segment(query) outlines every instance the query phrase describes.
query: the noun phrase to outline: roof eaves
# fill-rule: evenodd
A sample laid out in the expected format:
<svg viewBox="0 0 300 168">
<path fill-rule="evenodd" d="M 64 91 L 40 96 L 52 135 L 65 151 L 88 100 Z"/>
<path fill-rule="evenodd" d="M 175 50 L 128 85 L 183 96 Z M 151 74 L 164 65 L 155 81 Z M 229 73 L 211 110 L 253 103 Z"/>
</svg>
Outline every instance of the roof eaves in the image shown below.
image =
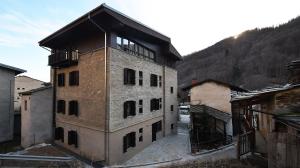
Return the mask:
<svg viewBox="0 0 300 168">
<path fill-rule="evenodd" d="M 22 73 L 27 72 L 27 71 L 22 69 L 7 65 L 0 63 L 0 68 L 8 69 L 9 70 L 14 71 L 16 75 Z"/>
</svg>

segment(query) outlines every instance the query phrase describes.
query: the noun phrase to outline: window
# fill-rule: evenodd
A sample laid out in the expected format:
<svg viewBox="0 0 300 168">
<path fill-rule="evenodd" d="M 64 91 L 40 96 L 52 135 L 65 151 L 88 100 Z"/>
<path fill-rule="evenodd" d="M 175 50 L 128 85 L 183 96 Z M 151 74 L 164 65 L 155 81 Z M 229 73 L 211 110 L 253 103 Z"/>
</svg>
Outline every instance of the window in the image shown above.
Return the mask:
<svg viewBox="0 0 300 168">
<path fill-rule="evenodd" d="M 65 74 L 64 73 L 60 73 L 59 75 L 58 73 L 57 80 L 57 84 L 59 87 L 64 86 L 65 86 Z"/>
<path fill-rule="evenodd" d="M 153 125 L 153 128 L 155 131 L 156 132 L 162 131 L 162 121 L 159 121 L 157 122 L 151 125 Z"/>
<path fill-rule="evenodd" d="M 120 49 L 125 51 L 133 55 L 137 55 L 144 59 L 149 60 L 153 62 L 155 61 L 155 52 L 147 48 L 136 43 L 132 41 L 118 36 L 116 39 L 117 49 Z"/>
<path fill-rule="evenodd" d="M 78 145 L 78 136 L 76 131 L 68 131 L 68 145 L 74 145 L 77 149 Z"/>
<path fill-rule="evenodd" d="M 139 113 L 143 113 L 143 100 L 139 100 Z"/>
<path fill-rule="evenodd" d="M 174 128 L 174 124 L 171 124 L 171 130 L 175 129 Z"/>
<path fill-rule="evenodd" d="M 27 100 L 25 100 L 24 103 L 24 108 L 26 112 L 27 110 Z"/>
<path fill-rule="evenodd" d="M 61 113 L 65 114 L 65 101 L 63 100 L 58 100 L 57 103 L 57 113 Z"/>
<path fill-rule="evenodd" d="M 124 85 L 135 85 L 135 70 L 130 69 L 126 68 L 124 70 Z"/>
<path fill-rule="evenodd" d="M 170 87 L 170 91 L 172 95 L 173 93 L 173 87 Z"/>
<path fill-rule="evenodd" d="M 143 140 L 143 128 L 140 128 L 139 131 L 139 142 L 142 142 Z"/>
<path fill-rule="evenodd" d="M 17 90 L 20 90 L 20 88 L 17 88 Z"/>
<path fill-rule="evenodd" d="M 160 122 L 157 122 L 157 131 L 162 131 L 162 121 L 158 121 Z"/>
<path fill-rule="evenodd" d="M 163 108 L 162 107 L 162 98 L 159 98 L 159 109 Z"/>
<path fill-rule="evenodd" d="M 122 38 L 121 37 L 117 37 L 117 49 L 121 49 L 122 47 Z"/>
<path fill-rule="evenodd" d="M 151 99 L 150 102 L 150 111 L 160 110 L 159 109 L 159 99 Z"/>
<path fill-rule="evenodd" d="M 72 100 L 74 101 L 70 101 L 69 104 L 69 115 L 73 115 L 78 116 L 78 101 Z"/>
<path fill-rule="evenodd" d="M 139 71 L 139 85 L 142 86 L 143 84 L 143 72 L 141 71 Z"/>
<path fill-rule="evenodd" d="M 126 153 L 128 148 L 133 147 L 137 146 L 136 145 L 136 133 L 134 132 L 133 132 L 126 134 L 123 138 L 123 153 Z"/>
<path fill-rule="evenodd" d="M 64 142 L 64 129 L 61 127 L 57 127 L 59 128 L 55 128 L 55 140 L 61 140 L 61 142 Z"/>
<path fill-rule="evenodd" d="M 163 86 L 162 85 L 162 76 L 159 76 L 159 87 Z"/>
<path fill-rule="evenodd" d="M 79 71 L 73 71 L 69 73 L 69 85 L 72 86 L 78 86 L 79 84 Z"/>
<path fill-rule="evenodd" d="M 150 86 L 156 87 L 157 85 L 158 80 L 157 79 L 157 75 L 153 74 L 151 74 L 150 77 Z"/>
<path fill-rule="evenodd" d="M 174 111 L 174 106 L 172 104 L 170 107 L 170 111 Z"/>
<path fill-rule="evenodd" d="M 135 116 L 136 114 L 136 102 L 134 101 L 127 101 L 125 102 L 124 103 L 124 118 L 127 118 L 127 116 Z"/>
</svg>

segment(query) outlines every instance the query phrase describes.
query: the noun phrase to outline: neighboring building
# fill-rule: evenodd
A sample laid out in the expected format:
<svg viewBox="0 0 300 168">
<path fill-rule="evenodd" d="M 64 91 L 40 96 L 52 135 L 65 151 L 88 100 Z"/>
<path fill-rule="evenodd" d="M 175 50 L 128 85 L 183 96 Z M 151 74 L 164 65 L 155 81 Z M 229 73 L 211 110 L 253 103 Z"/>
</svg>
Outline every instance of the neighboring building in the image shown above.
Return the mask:
<svg viewBox="0 0 300 168">
<path fill-rule="evenodd" d="M 237 123 L 239 136 L 238 141 L 238 156 L 240 157 L 251 152 L 253 154 L 259 153 L 268 160 L 269 167 L 286 167 L 297 168 L 300 163 L 300 85 L 299 80 L 300 78 L 300 73 L 295 73 L 295 70 L 299 72 L 300 66 L 295 66 L 295 62 L 293 62 L 293 66 L 289 66 L 292 73 L 291 74 L 289 84 L 279 87 L 272 87 L 239 95 L 232 99 L 233 113 L 235 117 L 234 123 Z"/>
<path fill-rule="evenodd" d="M 21 111 L 21 96 L 20 98 L 19 93 L 24 92 L 41 87 L 42 87 L 45 82 L 39 80 L 26 76 L 16 76 L 15 79 L 15 88 L 14 105 L 14 109 L 15 113 L 20 113 Z"/>
<path fill-rule="evenodd" d="M 14 123 L 14 94 L 15 76 L 26 71 L 21 69 L 6 65 L 0 63 L 0 115 L 0 142 L 8 141 L 13 139 Z"/>
<path fill-rule="evenodd" d="M 22 123 L 21 130 L 22 128 L 21 135 L 21 145 L 25 148 L 37 144 L 45 142 L 50 142 L 53 138 L 53 115 L 52 111 L 53 103 L 53 93 L 52 86 L 46 86 L 24 92 L 20 92 L 21 100 L 21 112 L 22 114 L 21 119 Z"/>
<path fill-rule="evenodd" d="M 28 91 L 34 89 L 44 86 L 44 82 L 27 76 L 16 76 L 15 78 L 14 105 L 14 135 L 16 136 L 20 136 L 21 134 L 21 98 L 19 94 L 19 93 Z"/>
<path fill-rule="evenodd" d="M 233 134 L 231 108 L 231 102 L 232 95 L 242 92 L 247 91 L 243 89 L 223 82 L 215 80 L 210 79 L 199 82 L 195 82 L 195 80 L 192 81 L 192 85 L 185 88 L 182 90 L 188 90 L 190 94 L 190 106 L 191 128 L 190 136 L 191 142 L 191 148 L 193 154 L 208 147 L 211 147 L 213 143 L 216 146 L 231 143 Z"/>
<path fill-rule="evenodd" d="M 205 105 L 211 108 L 213 108 L 222 112 L 226 113 L 231 116 L 232 115 L 231 102 L 230 102 L 233 95 L 235 95 L 241 92 L 246 92 L 247 90 L 241 88 L 230 84 L 215 80 L 211 79 L 210 79 L 205 80 L 200 82 L 195 82 L 194 80 L 192 85 L 185 88 L 183 89 L 186 90 L 190 90 L 190 102 L 191 106 Z M 232 130 L 232 125 L 231 118 L 230 120 L 227 124 L 227 134 L 229 135 L 233 135 Z"/>
<path fill-rule="evenodd" d="M 128 159 L 159 138 L 176 132 L 178 115 L 177 110 L 177 72 L 175 68 L 176 61 L 181 60 L 181 56 L 172 45 L 170 38 L 163 35 L 111 8 L 103 4 L 84 15 L 46 38 L 39 42 L 40 46 L 51 48 L 52 53 L 49 57 L 49 63 L 51 67 L 55 104 L 55 143 L 95 162 L 102 161 L 108 164 L 120 163 Z"/>
</svg>

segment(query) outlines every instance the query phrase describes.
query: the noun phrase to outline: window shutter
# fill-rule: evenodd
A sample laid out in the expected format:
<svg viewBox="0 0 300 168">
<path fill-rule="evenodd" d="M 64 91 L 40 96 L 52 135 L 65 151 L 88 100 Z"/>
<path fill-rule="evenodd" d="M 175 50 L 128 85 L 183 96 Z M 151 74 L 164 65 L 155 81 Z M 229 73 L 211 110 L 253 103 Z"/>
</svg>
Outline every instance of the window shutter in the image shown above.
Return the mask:
<svg viewBox="0 0 300 168">
<path fill-rule="evenodd" d="M 132 84 L 136 85 L 135 84 L 135 77 L 136 79 L 135 74 L 135 70 L 132 70 L 132 75 L 131 76 L 132 80 L 131 78 Z"/>
<path fill-rule="evenodd" d="M 76 71 L 75 74 L 75 85 L 79 85 L 79 71 Z"/>
<path fill-rule="evenodd" d="M 72 132 L 70 130 L 68 133 L 68 145 L 72 145 L 73 143 L 73 138 L 72 140 L 73 136 L 72 138 Z"/>
<path fill-rule="evenodd" d="M 123 107 L 123 112 L 124 110 L 123 117 L 126 118 L 127 118 L 127 102 L 124 102 Z"/>
<path fill-rule="evenodd" d="M 78 147 L 78 136 L 77 132 L 73 131 L 73 134 L 74 142 L 73 142 L 76 148 Z"/>
<path fill-rule="evenodd" d="M 126 67 L 124 70 L 124 84 L 128 84 L 128 69 Z"/>
<path fill-rule="evenodd" d="M 134 147 L 136 146 L 136 134 L 137 133 L 133 132 L 131 134 L 131 146 Z"/>
<path fill-rule="evenodd" d="M 126 153 L 127 151 L 127 135 L 123 137 L 123 153 Z"/>
<path fill-rule="evenodd" d="M 136 102 L 134 100 L 132 103 L 132 110 L 131 108 L 132 111 L 132 115 L 136 115 Z"/>
</svg>

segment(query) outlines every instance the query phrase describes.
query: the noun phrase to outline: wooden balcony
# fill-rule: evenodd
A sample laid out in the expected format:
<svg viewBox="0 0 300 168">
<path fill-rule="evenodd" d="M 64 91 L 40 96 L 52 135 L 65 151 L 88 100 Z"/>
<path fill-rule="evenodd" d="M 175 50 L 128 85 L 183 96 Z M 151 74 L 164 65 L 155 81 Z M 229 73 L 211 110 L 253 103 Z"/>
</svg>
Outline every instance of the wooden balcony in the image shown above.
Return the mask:
<svg viewBox="0 0 300 168">
<path fill-rule="evenodd" d="M 49 54 L 48 61 L 48 65 L 54 67 L 66 67 L 79 64 L 78 63 L 78 58 L 79 60 L 78 52 L 76 51 L 55 51 L 55 52 L 50 55 Z"/>
</svg>

